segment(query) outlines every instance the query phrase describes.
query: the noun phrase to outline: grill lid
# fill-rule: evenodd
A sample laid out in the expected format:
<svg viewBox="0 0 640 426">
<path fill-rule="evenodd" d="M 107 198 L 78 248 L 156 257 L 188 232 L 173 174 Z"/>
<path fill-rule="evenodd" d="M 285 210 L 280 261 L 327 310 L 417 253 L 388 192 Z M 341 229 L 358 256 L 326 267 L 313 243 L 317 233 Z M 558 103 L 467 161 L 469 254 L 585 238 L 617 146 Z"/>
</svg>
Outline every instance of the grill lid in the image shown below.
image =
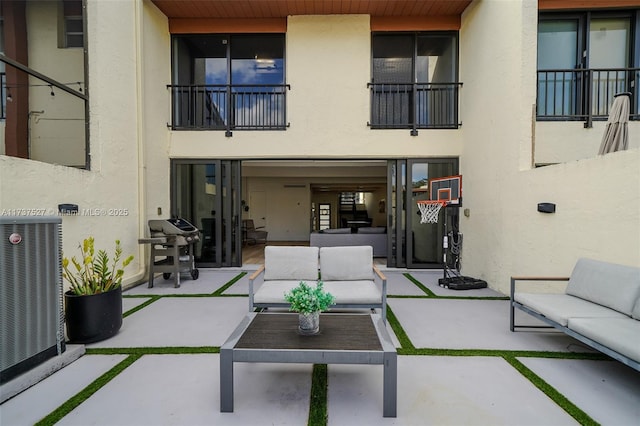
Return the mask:
<svg viewBox="0 0 640 426">
<path fill-rule="evenodd" d="M 190 223 L 184 219 L 178 218 L 170 218 L 172 219 L 154 220 L 149 220 L 148 224 L 151 232 L 155 232 L 162 233 L 166 235 L 186 235 L 198 232 L 198 229 Z"/>
</svg>

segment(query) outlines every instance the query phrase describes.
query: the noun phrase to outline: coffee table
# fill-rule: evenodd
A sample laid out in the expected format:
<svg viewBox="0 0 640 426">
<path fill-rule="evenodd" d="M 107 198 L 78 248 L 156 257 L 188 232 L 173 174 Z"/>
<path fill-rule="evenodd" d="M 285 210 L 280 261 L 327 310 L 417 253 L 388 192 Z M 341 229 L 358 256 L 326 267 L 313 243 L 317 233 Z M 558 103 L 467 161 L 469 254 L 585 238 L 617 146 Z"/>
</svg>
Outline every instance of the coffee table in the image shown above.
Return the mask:
<svg viewBox="0 0 640 426">
<path fill-rule="evenodd" d="M 320 314 L 320 334 L 312 336 L 303 336 L 298 334 L 298 315 L 294 313 L 249 313 L 240 323 L 220 349 L 220 412 L 233 412 L 234 404 L 233 362 L 340 364 L 383 364 L 383 417 L 396 417 L 397 393 L 397 352 L 384 323 L 379 314 Z"/>
</svg>

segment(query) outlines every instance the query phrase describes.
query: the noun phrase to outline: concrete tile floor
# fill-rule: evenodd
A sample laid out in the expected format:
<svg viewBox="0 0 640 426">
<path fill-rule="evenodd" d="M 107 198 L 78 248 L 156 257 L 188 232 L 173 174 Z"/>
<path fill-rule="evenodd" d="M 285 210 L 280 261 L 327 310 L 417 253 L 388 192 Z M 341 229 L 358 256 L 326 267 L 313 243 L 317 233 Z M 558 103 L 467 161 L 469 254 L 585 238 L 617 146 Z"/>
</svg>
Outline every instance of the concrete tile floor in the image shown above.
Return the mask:
<svg viewBox="0 0 640 426">
<path fill-rule="evenodd" d="M 250 425 L 254 424 L 303 425 L 307 422 L 312 369 L 309 364 L 237 364 L 235 368 L 235 413 L 219 413 L 219 356 L 215 353 L 144 354 L 58 422 L 67 425 Z M 576 424 L 576 420 L 535 386 L 501 356 L 400 355 L 398 362 L 398 418 L 382 418 L 382 366 L 329 365 L 328 370 L 328 424 L 333 425 L 553 425 Z M 111 339 L 87 346 L 88 350 L 112 348 L 115 354 L 87 354 L 23 392 L 0 405 L 0 422 L 2 426 L 34 424 L 126 358 L 126 348 L 220 347 L 247 311 L 248 273 L 225 290 L 224 294 L 237 297 L 203 297 L 195 295 L 210 295 L 238 275 L 240 270 L 202 270 L 198 281 L 183 278 L 180 289 L 173 288 L 173 281 L 156 278 L 154 288 L 148 289 L 145 284 L 125 292 L 124 307 L 125 312 L 153 300 L 155 296 L 163 296 L 126 317 L 121 331 Z M 557 332 L 523 331 L 512 333 L 508 330 L 508 300 L 426 298 L 424 292 L 404 276 L 407 270 L 385 270 L 388 279 L 389 305 L 415 348 L 446 349 L 495 349 L 533 351 L 590 352 L 580 343 Z M 638 425 L 640 417 L 640 373 L 614 361 L 525 357 L 517 359 L 596 421 L 604 425 Z M 412 276 L 436 295 L 494 297 L 498 294 L 489 289 L 466 291 L 442 290 L 437 284 L 438 272 L 411 272 Z M 179 294 L 194 297 L 174 297 Z"/>
</svg>

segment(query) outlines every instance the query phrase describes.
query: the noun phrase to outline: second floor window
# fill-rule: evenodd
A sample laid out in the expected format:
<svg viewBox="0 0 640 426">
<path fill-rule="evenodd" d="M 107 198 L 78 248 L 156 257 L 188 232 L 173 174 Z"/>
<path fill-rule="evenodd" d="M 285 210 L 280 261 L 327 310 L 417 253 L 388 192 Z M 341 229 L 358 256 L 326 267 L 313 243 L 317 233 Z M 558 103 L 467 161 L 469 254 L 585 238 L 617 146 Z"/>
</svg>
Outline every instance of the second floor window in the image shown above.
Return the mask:
<svg viewBox="0 0 640 426">
<path fill-rule="evenodd" d="M 372 54 L 373 58 L 371 92 L 371 128 L 458 128 L 458 40 L 457 33 L 449 32 L 428 33 L 374 34 L 372 38 Z"/>
<path fill-rule="evenodd" d="M 640 49 L 638 30 L 640 17 L 638 11 L 601 12 L 555 14 L 541 14 L 538 26 L 537 116 L 539 120 L 584 120 L 589 122 L 594 118 L 606 118 L 616 93 L 631 92 L 631 119 L 639 119 L 638 110 L 638 96 Z"/>
<path fill-rule="evenodd" d="M 233 129 L 284 129 L 286 125 L 284 50 L 284 34 L 235 35 L 174 35 L 173 40 L 173 83 L 171 87 L 173 98 L 173 129 L 225 129 L 229 132 Z"/>
</svg>

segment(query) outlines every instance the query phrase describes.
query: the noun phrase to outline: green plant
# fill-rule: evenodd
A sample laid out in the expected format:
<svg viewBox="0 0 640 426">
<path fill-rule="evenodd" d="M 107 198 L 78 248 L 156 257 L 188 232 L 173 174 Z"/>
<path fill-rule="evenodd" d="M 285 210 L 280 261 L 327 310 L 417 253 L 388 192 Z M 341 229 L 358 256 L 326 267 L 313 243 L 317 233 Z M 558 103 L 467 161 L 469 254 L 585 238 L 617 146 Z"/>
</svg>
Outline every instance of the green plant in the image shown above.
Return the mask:
<svg viewBox="0 0 640 426">
<path fill-rule="evenodd" d="M 310 286 L 301 280 L 300 284 L 289 292 L 285 293 L 285 300 L 291 304 L 290 310 L 301 313 L 306 314 L 314 312 L 318 312 L 326 310 L 334 301 L 334 296 L 323 290 L 323 282 L 319 281 L 315 287 Z"/>
<path fill-rule="evenodd" d="M 121 285 L 122 280 L 124 273 L 124 268 L 130 264 L 134 257 L 133 255 L 127 257 L 118 265 L 122 256 L 122 249 L 119 240 L 115 240 L 115 248 L 112 262 L 106 251 L 101 249 L 96 252 L 94 245 L 94 238 L 90 237 L 83 240 L 83 242 L 79 247 L 81 255 L 80 262 L 74 255 L 70 260 L 66 257 L 63 258 L 63 276 L 71 285 L 71 292 L 76 295 L 89 295 L 101 293 L 117 288 Z"/>
</svg>

